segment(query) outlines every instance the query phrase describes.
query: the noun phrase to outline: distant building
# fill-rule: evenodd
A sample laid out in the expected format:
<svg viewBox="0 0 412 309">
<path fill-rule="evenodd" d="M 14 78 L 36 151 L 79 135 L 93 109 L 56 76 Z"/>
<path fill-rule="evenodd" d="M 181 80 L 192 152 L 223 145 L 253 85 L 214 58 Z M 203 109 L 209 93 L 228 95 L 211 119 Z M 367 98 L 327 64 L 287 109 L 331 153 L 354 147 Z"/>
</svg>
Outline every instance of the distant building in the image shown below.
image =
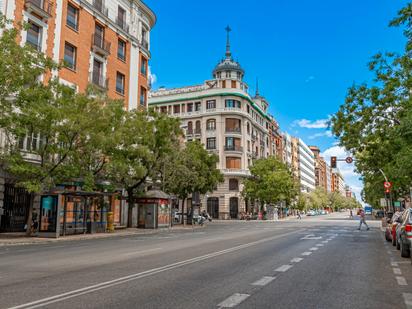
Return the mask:
<svg viewBox="0 0 412 309">
<path fill-rule="evenodd" d="M 315 159 L 315 179 L 316 187 L 320 187 L 327 191 L 328 190 L 327 169 L 327 165 L 325 161 L 320 155 L 320 149 L 316 146 L 311 146 L 308 148 L 310 148 L 314 155 Z"/>
<path fill-rule="evenodd" d="M 299 176 L 301 187 L 301 191 L 308 193 L 314 191 L 316 187 L 315 172 L 315 158 L 313 153 L 309 147 L 300 139 L 298 139 L 298 152 L 299 172 Z"/>
</svg>

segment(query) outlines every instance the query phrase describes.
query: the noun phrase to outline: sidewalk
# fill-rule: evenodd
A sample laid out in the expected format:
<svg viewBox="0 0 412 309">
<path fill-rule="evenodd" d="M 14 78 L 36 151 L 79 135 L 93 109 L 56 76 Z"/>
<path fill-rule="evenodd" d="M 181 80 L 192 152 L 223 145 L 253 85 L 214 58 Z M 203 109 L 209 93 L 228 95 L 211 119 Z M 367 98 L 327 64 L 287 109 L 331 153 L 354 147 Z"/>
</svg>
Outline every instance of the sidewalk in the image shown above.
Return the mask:
<svg viewBox="0 0 412 309">
<path fill-rule="evenodd" d="M 58 238 L 47 238 L 32 236 L 34 237 L 28 237 L 23 233 L 0 233 L 0 247 L 7 246 L 25 245 L 34 244 L 41 244 L 62 242 L 69 241 L 76 241 L 96 239 L 100 239 L 116 237 L 123 237 L 135 235 L 148 235 L 153 234 L 168 233 L 176 231 L 190 231 L 193 229 L 199 229 L 203 227 L 197 226 L 193 227 L 190 225 L 185 227 L 181 226 L 174 226 L 170 228 L 165 228 L 153 230 L 132 228 L 123 229 L 110 233 L 83 234 L 77 235 L 70 235 Z"/>
</svg>

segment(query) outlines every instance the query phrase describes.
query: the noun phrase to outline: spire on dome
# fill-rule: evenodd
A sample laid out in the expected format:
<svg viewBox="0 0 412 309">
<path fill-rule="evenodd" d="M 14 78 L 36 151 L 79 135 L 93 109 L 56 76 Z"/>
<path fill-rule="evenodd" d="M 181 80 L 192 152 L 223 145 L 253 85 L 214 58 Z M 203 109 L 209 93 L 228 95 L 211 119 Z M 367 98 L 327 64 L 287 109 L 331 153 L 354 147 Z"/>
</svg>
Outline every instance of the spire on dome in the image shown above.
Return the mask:
<svg viewBox="0 0 412 309">
<path fill-rule="evenodd" d="M 226 57 L 227 59 L 231 58 L 230 43 L 230 33 L 232 30 L 229 25 L 225 28 L 225 29 L 227 33 L 227 37 L 226 50 Z"/>
<path fill-rule="evenodd" d="M 257 77 L 256 79 L 256 92 L 255 96 L 258 97 L 260 96 L 259 91 L 259 81 Z"/>
</svg>

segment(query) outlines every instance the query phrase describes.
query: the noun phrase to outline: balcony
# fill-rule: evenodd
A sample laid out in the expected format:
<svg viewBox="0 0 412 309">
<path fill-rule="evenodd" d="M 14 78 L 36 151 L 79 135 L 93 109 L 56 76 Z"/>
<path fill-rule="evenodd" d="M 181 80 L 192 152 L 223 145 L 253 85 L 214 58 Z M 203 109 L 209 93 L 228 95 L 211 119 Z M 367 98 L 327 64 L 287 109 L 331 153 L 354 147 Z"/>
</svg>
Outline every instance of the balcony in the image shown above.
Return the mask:
<svg viewBox="0 0 412 309">
<path fill-rule="evenodd" d="M 147 50 L 149 50 L 149 44 L 147 40 L 143 38 L 142 41 L 142 46 Z"/>
<path fill-rule="evenodd" d="M 105 40 L 104 38 L 97 34 L 93 34 L 92 37 L 92 48 L 94 52 L 100 54 L 104 56 L 108 56 L 110 53 L 110 51 L 111 43 Z"/>
<path fill-rule="evenodd" d="M 241 134 L 241 128 L 239 127 L 226 127 L 226 131 L 224 132 L 228 133 Z"/>
<path fill-rule="evenodd" d="M 224 175 L 229 176 L 235 176 L 246 177 L 250 177 L 251 175 L 251 174 L 249 170 L 242 169 L 238 168 L 240 169 L 222 169 L 221 171 Z"/>
<path fill-rule="evenodd" d="M 225 145 L 224 150 L 225 148 L 225 151 L 239 152 L 243 152 L 243 147 L 234 145 Z"/>
<path fill-rule="evenodd" d="M 97 11 L 103 15 L 107 17 L 108 17 L 108 9 L 105 5 L 103 0 L 93 0 L 93 6 L 96 10 Z"/>
<path fill-rule="evenodd" d="M 123 30 L 128 33 L 129 33 L 129 27 L 126 23 L 126 20 L 122 18 L 117 17 L 116 20 L 116 24 Z"/>
<path fill-rule="evenodd" d="M 43 0 L 25 0 L 25 7 L 27 12 L 31 14 L 34 14 L 42 18 L 42 19 L 47 21 L 51 16 L 52 6 L 52 5 L 49 1 Z"/>
<path fill-rule="evenodd" d="M 90 75 L 90 82 L 94 85 L 102 89 L 103 90 L 107 90 L 108 88 L 108 82 L 109 80 L 103 76 L 103 75 L 98 72 L 92 72 Z"/>
</svg>

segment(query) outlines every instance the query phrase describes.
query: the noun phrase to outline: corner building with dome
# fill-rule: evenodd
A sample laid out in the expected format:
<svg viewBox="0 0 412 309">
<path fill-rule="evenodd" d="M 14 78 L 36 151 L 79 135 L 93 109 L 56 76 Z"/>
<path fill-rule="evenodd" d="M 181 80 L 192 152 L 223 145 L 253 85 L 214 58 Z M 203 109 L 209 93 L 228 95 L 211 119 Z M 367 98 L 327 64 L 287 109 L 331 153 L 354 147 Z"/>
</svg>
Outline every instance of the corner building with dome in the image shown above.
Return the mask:
<svg viewBox="0 0 412 309">
<path fill-rule="evenodd" d="M 199 140 L 209 152 L 217 154 L 219 158 L 218 167 L 224 175 L 224 182 L 219 185 L 216 190 L 201 197 L 201 209 L 206 209 L 211 216 L 216 219 L 238 219 L 243 212 L 256 212 L 241 196 L 242 186 L 242 180 L 250 176 L 249 167 L 253 164 L 253 160 L 274 155 L 281 159 L 283 155 L 282 144 L 282 139 L 277 122 L 268 112 L 268 103 L 264 97 L 260 95 L 257 87 L 255 96 L 250 96 L 248 92 L 249 86 L 243 81 L 245 73 L 240 64 L 233 59 L 230 47 L 229 33 L 231 29 L 227 28 L 227 43 L 225 57 L 217 64 L 212 73 L 213 79 L 207 80 L 201 85 L 170 89 L 161 88 L 150 93 L 148 101 L 150 107 L 162 113 L 166 113 L 173 117 L 179 117 L 185 133 L 186 141 Z M 183 210 L 184 214 L 191 205 L 190 198 Z"/>
</svg>

